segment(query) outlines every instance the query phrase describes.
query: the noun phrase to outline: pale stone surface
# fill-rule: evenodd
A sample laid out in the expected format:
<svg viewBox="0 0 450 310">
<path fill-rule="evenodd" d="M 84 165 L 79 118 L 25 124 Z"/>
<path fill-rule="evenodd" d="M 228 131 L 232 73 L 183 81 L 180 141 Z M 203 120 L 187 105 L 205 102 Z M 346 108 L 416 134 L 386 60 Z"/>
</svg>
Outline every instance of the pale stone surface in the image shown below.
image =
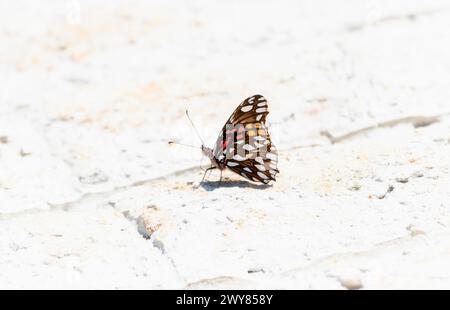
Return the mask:
<svg viewBox="0 0 450 310">
<path fill-rule="evenodd" d="M 450 36 L 450 7 L 447 1 L 228 1 L 2 1 L 0 7 L 0 288 L 297 288 L 301 289 L 450 288 Z M 220 127 L 241 100 L 259 92 L 269 100 L 271 135 L 280 152 L 278 181 L 268 188 L 252 184 L 229 172 L 219 188 L 215 172 L 201 185 L 200 150 L 166 145 L 169 140 L 198 145 L 199 141 L 183 114 L 187 108 L 208 145 L 212 146 Z M 344 135 L 367 128 L 353 135 Z"/>
</svg>

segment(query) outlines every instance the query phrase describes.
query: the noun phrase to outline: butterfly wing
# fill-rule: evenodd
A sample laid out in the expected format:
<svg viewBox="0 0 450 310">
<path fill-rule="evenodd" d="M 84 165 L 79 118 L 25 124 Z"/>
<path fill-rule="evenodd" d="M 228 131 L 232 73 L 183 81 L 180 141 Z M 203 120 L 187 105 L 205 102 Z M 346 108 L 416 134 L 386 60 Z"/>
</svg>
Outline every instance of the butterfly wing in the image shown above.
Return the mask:
<svg viewBox="0 0 450 310">
<path fill-rule="evenodd" d="M 268 129 L 265 123 L 268 112 L 267 100 L 262 95 L 256 95 L 246 99 L 238 106 L 225 124 L 217 140 L 214 150 L 214 155 L 222 167 L 226 167 L 244 177 L 252 181 L 259 182 L 266 184 L 275 179 L 276 175 L 280 171 L 277 169 L 278 155 L 276 148 L 272 143 Z"/>
</svg>

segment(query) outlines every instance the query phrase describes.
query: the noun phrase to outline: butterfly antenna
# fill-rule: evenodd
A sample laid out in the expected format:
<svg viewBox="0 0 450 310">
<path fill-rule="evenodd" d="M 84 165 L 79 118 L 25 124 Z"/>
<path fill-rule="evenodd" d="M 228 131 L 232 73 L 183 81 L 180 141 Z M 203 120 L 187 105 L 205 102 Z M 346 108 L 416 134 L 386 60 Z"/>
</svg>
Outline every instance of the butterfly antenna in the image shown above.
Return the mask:
<svg viewBox="0 0 450 310">
<path fill-rule="evenodd" d="M 170 145 L 174 144 L 183 146 L 188 147 L 200 149 L 200 147 L 192 145 L 181 143 L 173 141 L 168 141 L 169 146 Z"/>
<path fill-rule="evenodd" d="M 201 140 L 202 144 L 202 145 L 206 145 L 205 144 L 198 131 L 194 124 L 189 115 L 188 110 L 186 110 L 186 115 L 195 131 L 200 140 Z"/>
</svg>

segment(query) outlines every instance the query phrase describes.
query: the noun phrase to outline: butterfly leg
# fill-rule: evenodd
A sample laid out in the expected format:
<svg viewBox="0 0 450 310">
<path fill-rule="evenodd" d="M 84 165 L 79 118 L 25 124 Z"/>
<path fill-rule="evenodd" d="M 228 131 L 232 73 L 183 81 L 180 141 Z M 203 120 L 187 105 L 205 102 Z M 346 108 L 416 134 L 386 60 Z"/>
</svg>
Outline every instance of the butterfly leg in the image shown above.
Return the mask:
<svg viewBox="0 0 450 310">
<path fill-rule="evenodd" d="M 220 170 L 220 174 L 219 185 L 220 187 L 222 180 L 222 170 Z"/>
<path fill-rule="evenodd" d="M 202 179 L 201 182 L 202 184 L 204 180 L 206 176 L 206 175 L 208 172 L 209 171 L 218 168 L 214 166 L 213 166 L 211 167 L 210 167 L 206 169 Z"/>
</svg>

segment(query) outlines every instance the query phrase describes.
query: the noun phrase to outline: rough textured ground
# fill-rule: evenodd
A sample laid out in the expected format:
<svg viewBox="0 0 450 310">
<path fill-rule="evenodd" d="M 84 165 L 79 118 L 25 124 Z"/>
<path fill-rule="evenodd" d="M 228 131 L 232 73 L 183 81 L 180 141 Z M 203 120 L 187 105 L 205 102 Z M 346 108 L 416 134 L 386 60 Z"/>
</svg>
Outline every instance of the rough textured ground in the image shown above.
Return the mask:
<svg viewBox="0 0 450 310">
<path fill-rule="evenodd" d="M 368 288 L 450 288 L 450 36 L 450 6 L 447 1 L 202 1 L 1 1 L 0 14 L 0 288 Z M 218 187 L 218 173 L 214 173 L 201 185 L 200 150 L 166 145 L 168 140 L 200 144 L 183 113 L 187 108 L 210 147 L 221 126 L 242 99 L 260 92 L 270 101 L 270 133 L 280 152 L 279 178 L 271 187 L 254 185 L 232 174 Z"/>
</svg>

